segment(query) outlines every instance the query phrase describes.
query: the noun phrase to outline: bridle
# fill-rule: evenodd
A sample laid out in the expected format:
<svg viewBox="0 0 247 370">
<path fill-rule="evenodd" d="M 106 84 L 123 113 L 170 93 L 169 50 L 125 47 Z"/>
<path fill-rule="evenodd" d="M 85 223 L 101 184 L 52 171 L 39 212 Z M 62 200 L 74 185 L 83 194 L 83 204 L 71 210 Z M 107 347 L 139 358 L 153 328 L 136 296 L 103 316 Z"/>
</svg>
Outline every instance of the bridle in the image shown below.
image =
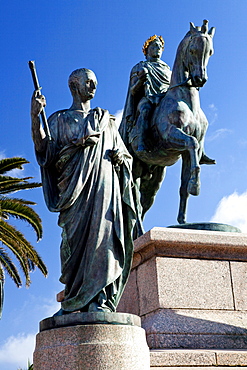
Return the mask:
<svg viewBox="0 0 247 370">
<path fill-rule="evenodd" d="M 186 86 L 188 82 L 192 79 L 191 75 L 189 75 L 187 79 L 184 81 L 178 84 L 171 86 L 169 86 L 168 90 L 170 90 L 177 87 L 182 86 Z M 190 43 L 193 38 L 198 37 L 198 34 L 193 34 L 192 36 L 191 34 L 187 44 L 186 49 L 184 53 L 184 55 L 187 55 L 188 54 L 188 50 Z M 199 35 L 203 37 L 205 37 L 208 41 L 208 39 L 207 35 Z M 195 87 L 199 92 L 200 87 Z M 189 87 L 193 87 L 195 86 L 191 86 Z"/>
</svg>

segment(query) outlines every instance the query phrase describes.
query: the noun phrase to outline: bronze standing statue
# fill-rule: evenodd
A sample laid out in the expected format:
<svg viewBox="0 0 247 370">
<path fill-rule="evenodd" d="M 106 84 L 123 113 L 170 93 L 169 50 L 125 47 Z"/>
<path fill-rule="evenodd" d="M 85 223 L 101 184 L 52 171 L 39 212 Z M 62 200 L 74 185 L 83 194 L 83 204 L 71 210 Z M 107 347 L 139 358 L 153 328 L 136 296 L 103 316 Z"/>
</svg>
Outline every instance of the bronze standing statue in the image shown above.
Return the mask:
<svg viewBox="0 0 247 370">
<path fill-rule="evenodd" d="M 60 280 L 65 286 L 65 297 L 61 304 L 61 310 L 56 314 L 60 315 L 76 311 L 86 312 L 109 311 L 115 311 L 128 277 L 131 265 L 133 248 L 132 239 L 136 216 L 132 194 L 132 179 L 131 170 L 132 160 L 123 143 L 114 122 L 114 117 L 110 115 L 108 111 L 100 108 L 90 109 L 90 100 L 94 97 L 97 84 L 96 75 L 91 71 L 84 68 L 73 71 L 69 78 L 69 85 L 73 99 L 72 106 L 68 109 L 61 110 L 51 115 L 48 120 L 51 139 L 50 141 L 40 122 L 39 115 L 45 105 L 45 98 L 36 91 L 33 96 L 31 108 L 32 126 L 32 134 L 38 162 L 41 168 L 42 180 L 44 195 L 47 206 L 51 212 L 59 212 L 59 225 L 62 229 L 61 258 L 61 268 L 62 272 Z"/>
<path fill-rule="evenodd" d="M 206 69 L 209 57 L 213 54 L 213 45 L 212 41 L 215 29 L 211 28 L 209 32 L 206 20 L 201 27 L 195 27 L 192 23 L 189 31 L 179 45 L 170 79 L 169 70 L 165 63 L 160 61 L 163 46 L 161 38 L 155 35 L 144 44 L 144 48 L 148 61 L 137 64 L 144 66 L 139 72 L 135 73 L 136 67 L 132 70 L 130 84 L 122 121 L 120 127 L 120 133 L 128 149 L 134 158 L 133 169 L 133 176 L 135 184 L 135 199 L 137 206 L 139 203 L 138 216 L 139 235 L 143 232 L 142 223 L 142 218 L 151 205 L 163 179 L 166 167 L 174 164 L 182 156 L 182 168 L 178 222 L 185 223 L 187 199 L 189 194 L 198 195 L 200 188 L 199 174 L 200 170 L 199 164 L 212 164 L 216 162 L 204 154 L 204 140 L 208 124 L 206 117 L 200 107 L 199 88 L 203 86 L 207 80 L 207 74 Z M 142 106 L 148 101 L 149 108 L 142 113 Z M 164 69 L 158 68 L 160 62 Z"/>
</svg>

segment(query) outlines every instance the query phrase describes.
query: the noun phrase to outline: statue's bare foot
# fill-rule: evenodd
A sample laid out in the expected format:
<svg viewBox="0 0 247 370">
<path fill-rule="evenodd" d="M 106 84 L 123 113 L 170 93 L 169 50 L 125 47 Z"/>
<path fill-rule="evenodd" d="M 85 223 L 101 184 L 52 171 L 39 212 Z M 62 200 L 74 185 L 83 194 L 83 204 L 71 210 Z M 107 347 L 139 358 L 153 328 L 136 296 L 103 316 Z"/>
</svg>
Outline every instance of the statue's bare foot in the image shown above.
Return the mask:
<svg viewBox="0 0 247 370">
<path fill-rule="evenodd" d="M 112 311 L 109 307 L 104 304 L 102 306 L 97 302 L 92 302 L 89 304 L 88 311 L 89 312 L 112 312 Z"/>
<path fill-rule="evenodd" d="M 102 312 L 104 311 L 102 307 L 96 302 L 92 302 L 89 304 L 88 311 L 89 312 Z"/>
</svg>

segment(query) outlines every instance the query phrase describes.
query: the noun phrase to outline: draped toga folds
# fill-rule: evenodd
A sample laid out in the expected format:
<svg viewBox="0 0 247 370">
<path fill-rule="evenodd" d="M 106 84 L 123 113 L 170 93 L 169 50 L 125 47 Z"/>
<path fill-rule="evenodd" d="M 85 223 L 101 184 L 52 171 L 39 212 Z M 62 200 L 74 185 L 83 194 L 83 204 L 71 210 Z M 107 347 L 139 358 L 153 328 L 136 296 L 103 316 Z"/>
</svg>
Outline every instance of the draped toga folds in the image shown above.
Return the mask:
<svg viewBox="0 0 247 370">
<path fill-rule="evenodd" d="M 132 195 L 132 182 L 131 171 L 132 159 L 121 140 L 114 122 L 108 112 L 100 108 L 95 108 L 88 113 L 78 110 L 65 110 L 54 113 L 48 120 L 53 141 L 47 143 L 46 151 L 36 153 L 41 170 L 44 195 L 48 209 L 53 212 L 60 212 L 58 224 L 62 228 L 61 259 L 61 275 L 60 280 L 65 286 L 65 298 L 62 304 L 62 309 L 69 311 L 81 310 L 100 295 L 104 297 L 104 302 L 111 310 L 115 310 L 128 277 L 131 266 L 133 249 L 132 234 L 135 223 L 135 213 Z M 112 151 L 118 149 L 124 153 L 124 161 L 120 166 L 114 165 L 111 158 Z"/>
</svg>

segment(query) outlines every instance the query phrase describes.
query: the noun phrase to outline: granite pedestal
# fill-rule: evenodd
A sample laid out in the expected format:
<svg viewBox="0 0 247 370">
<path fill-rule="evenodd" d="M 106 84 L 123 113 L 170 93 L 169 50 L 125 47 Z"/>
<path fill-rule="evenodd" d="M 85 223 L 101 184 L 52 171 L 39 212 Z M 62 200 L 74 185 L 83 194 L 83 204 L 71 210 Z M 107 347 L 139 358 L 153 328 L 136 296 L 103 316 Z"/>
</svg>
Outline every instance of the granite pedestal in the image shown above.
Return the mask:
<svg viewBox="0 0 247 370">
<path fill-rule="evenodd" d="M 144 329 L 140 327 L 140 318 L 134 315 L 115 313 L 103 313 L 76 313 L 55 317 L 47 318 L 40 323 L 40 332 L 36 338 L 36 346 L 34 354 L 34 370 L 82 370 L 86 369 L 105 370 L 150 370 L 150 365 L 149 350 L 146 341 Z"/>
<path fill-rule="evenodd" d="M 135 250 L 133 264 L 130 278 L 117 310 L 135 314 L 141 316 L 142 326 L 146 331 L 148 345 L 151 350 L 161 350 L 180 349 L 195 350 L 220 349 L 243 350 L 247 349 L 247 234 L 231 233 L 226 232 L 160 228 L 154 228 L 135 241 Z"/>
</svg>

